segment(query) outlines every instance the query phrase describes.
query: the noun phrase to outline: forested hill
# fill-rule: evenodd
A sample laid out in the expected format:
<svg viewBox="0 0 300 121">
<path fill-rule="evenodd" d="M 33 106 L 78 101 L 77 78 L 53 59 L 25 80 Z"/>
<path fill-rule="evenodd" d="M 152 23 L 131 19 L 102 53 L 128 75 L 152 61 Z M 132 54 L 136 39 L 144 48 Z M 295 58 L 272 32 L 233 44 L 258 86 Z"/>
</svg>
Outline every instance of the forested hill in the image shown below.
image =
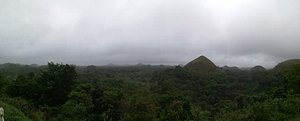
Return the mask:
<svg viewBox="0 0 300 121">
<path fill-rule="evenodd" d="M 39 121 L 300 121 L 300 63 L 296 60 L 290 60 L 280 63 L 273 69 L 267 70 L 261 66 L 257 66 L 247 70 L 226 66 L 222 67 L 218 67 L 206 57 L 202 56 L 183 66 L 153 66 L 140 64 L 132 66 L 80 66 L 65 64 L 50 63 L 46 66 L 10 64 L 10 63 L 0 65 L 0 88 L 1 94 L 0 103 L 0 107 L 4 107 L 5 113 L 4 118 L 10 121 L 22 121 L 26 120 Z"/>
</svg>

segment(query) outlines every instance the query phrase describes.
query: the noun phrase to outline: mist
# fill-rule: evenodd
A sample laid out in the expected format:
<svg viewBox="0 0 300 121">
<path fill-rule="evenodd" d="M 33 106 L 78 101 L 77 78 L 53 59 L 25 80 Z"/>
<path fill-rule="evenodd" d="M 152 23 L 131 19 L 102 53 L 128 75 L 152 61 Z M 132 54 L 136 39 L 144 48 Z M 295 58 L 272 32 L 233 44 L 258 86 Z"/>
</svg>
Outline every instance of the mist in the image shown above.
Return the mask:
<svg viewBox="0 0 300 121">
<path fill-rule="evenodd" d="M 113 1 L 109 0 L 89 0 L 85 1 L 77 0 L 71 2 L 67 0 L 0 0 L 0 63 L 45 64 L 49 61 L 68 63 L 82 65 L 100 65 L 112 63 L 117 64 L 134 64 L 138 63 L 153 64 L 165 64 L 172 65 L 185 64 L 191 60 L 201 55 L 205 55 L 219 66 L 226 65 L 244 67 L 259 65 L 267 67 L 272 67 L 279 62 L 285 60 L 293 58 L 300 58 L 300 1 L 296 0 L 192 0 L 185 1 L 181 0 L 117 0 Z"/>
</svg>

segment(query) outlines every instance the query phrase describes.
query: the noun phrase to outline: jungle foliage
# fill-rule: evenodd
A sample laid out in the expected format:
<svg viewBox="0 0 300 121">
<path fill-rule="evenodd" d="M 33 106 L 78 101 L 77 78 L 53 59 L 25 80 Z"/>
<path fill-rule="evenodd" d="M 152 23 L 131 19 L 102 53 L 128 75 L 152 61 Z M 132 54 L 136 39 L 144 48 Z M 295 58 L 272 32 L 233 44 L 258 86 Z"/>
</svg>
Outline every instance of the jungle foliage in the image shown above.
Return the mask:
<svg viewBox="0 0 300 121">
<path fill-rule="evenodd" d="M 4 107 L 6 112 L 5 119 L 15 121 L 24 121 L 28 120 L 37 121 L 296 121 L 300 119 L 300 64 L 282 70 L 278 69 L 265 70 L 261 69 L 247 70 L 239 70 L 233 71 L 220 68 L 216 70 L 205 73 L 184 68 L 180 66 L 156 66 L 146 65 L 124 66 L 79 66 L 49 62 L 47 66 L 40 66 L 12 64 L 4 64 L 0 65 L 0 89 L 1 95 L 0 102 L 0 106 Z"/>
</svg>

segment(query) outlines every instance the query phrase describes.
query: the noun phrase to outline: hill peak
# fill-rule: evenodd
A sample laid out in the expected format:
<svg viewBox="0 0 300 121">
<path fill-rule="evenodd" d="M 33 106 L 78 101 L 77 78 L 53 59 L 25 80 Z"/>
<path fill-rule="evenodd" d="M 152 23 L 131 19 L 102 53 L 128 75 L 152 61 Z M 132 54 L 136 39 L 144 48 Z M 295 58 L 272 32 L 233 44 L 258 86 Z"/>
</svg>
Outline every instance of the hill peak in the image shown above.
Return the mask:
<svg viewBox="0 0 300 121">
<path fill-rule="evenodd" d="M 266 71 L 266 70 L 263 66 L 259 65 L 256 66 L 250 69 L 250 71 L 255 72 Z"/>
<path fill-rule="evenodd" d="M 235 66 L 231 67 L 226 65 L 224 66 L 220 69 L 224 69 L 222 70 L 233 72 L 238 72 L 242 70 Z"/>
<path fill-rule="evenodd" d="M 217 69 L 217 66 L 210 60 L 206 57 L 202 55 L 197 58 L 193 60 L 184 66 L 184 68 L 185 68 L 198 71 L 204 72 L 208 72 L 213 71 Z"/>
<path fill-rule="evenodd" d="M 202 55 L 197 58 L 195 59 L 204 59 L 209 60 L 206 56 Z"/>
</svg>

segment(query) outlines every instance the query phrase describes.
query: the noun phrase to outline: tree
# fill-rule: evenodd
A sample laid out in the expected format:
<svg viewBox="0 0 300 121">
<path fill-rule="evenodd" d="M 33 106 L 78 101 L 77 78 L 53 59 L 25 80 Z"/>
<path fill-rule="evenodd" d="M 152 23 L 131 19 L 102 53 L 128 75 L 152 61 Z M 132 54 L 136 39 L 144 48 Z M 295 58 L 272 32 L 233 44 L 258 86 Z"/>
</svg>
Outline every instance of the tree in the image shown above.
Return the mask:
<svg viewBox="0 0 300 121">
<path fill-rule="evenodd" d="M 71 90 L 72 85 L 74 84 L 74 80 L 76 79 L 77 75 L 76 70 L 75 72 L 75 67 L 67 64 L 66 65 L 62 64 L 54 64 L 53 62 L 49 62 L 48 64 L 48 68 L 40 73 L 38 80 L 39 87 L 38 88 L 41 92 L 39 99 L 41 104 L 46 104 L 50 106 L 59 106 L 63 104 L 67 101 L 68 97 L 67 97 Z"/>
<path fill-rule="evenodd" d="M 56 120 L 60 121 L 60 120 L 75 121 L 91 121 L 92 119 L 92 117 L 91 110 L 94 105 L 93 106 L 92 98 L 90 94 L 91 89 L 91 85 L 87 84 L 82 84 L 78 86 L 77 87 L 77 88 L 71 91 L 71 92 L 68 97 L 69 97 L 69 100 L 63 105 L 62 106 L 61 110 L 58 115 Z M 51 120 L 55 120 L 56 119 L 53 119 Z"/>
<path fill-rule="evenodd" d="M 288 83 L 287 87 L 288 85 L 288 90 L 294 93 L 296 93 L 300 94 L 300 64 L 296 65 L 295 64 L 294 68 L 293 68 L 288 72 L 287 77 Z"/>
</svg>

